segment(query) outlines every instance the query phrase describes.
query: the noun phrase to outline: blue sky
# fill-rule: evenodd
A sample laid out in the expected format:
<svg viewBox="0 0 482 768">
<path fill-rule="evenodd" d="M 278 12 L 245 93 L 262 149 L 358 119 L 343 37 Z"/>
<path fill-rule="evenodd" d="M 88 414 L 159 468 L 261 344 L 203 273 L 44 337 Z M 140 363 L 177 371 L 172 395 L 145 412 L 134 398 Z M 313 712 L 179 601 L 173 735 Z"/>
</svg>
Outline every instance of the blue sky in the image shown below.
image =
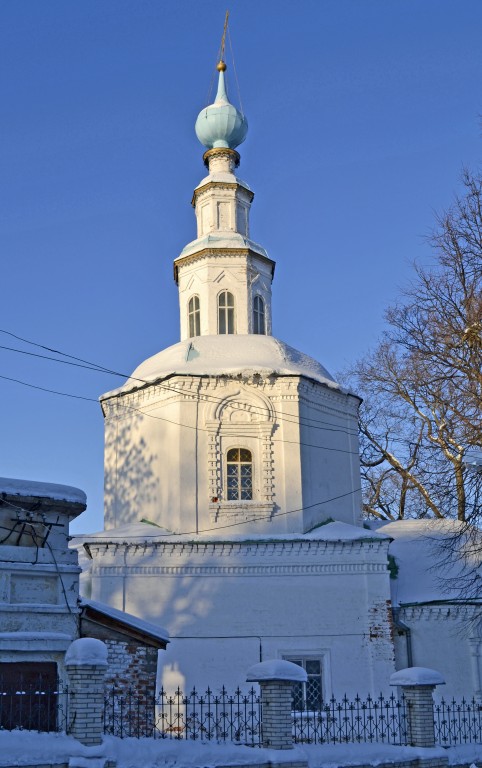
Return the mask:
<svg viewBox="0 0 482 768">
<path fill-rule="evenodd" d="M 249 121 L 248 139 L 241 147 L 240 175 L 255 190 L 250 233 L 277 263 L 273 304 L 273 334 L 318 359 L 332 372 L 345 368 L 374 345 L 383 328 L 384 310 L 410 278 L 413 259 L 429 265 L 434 258 L 424 239 L 434 224 L 434 213 L 447 209 L 459 187 L 460 168 L 481 165 L 482 2 L 475 0 L 236 0 L 230 3 L 230 28 L 243 106 Z M 180 322 L 171 262 L 196 234 L 191 192 L 204 174 L 202 151 L 193 131 L 194 120 L 206 101 L 220 43 L 226 3 L 215 0 L 2 0 L 0 7 L 0 95 L 2 110 L 0 141 L 0 249 L 2 269 L 1 329 L 129 375 L 141 360 L 178 341 Z M 87 491 L 89 508 L 71 528 L 85 532 L 102 529 L 103 423 L 99 404 L 57 396 L 0 379 L 0 475 L 76 485 Z M 95 400 L 102 393 L 120 385 L 122 379 L 0 349 L 0 375 Z M 43 353 L 1 333 L 0 344 Z M 235 102 L 236 90 L 228 53 L 228 87 Z"/>
</svg>

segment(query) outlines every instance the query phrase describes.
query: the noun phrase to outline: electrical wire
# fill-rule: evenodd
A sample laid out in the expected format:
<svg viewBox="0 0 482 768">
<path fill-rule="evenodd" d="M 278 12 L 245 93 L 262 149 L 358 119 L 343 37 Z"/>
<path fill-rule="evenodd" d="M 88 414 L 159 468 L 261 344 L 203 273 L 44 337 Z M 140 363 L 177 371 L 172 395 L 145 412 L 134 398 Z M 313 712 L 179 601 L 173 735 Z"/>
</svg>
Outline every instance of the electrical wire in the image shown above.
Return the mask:
<svg viewBox="0 0 482 768">
<path fill-rule="evenodd" d="M 81 358 L 24 338 L 0 328 L 0 333 L 8 335 L 30 345 L 43 349 L 70 359 L 62 360 L 55 358 L 0 345 L 0 349 L 11 351 L 60 363 L 120 377 L 129 380 L 149 385 L 155 385 L 170 392 L 185 395 L 186 391 L 157 381 L 150 381 L 125 374 Z M 320 419 L 304 418 L 291 418 L 287 415 L 279 414 L 279 419 L 291 423 L 310 428 L 343 433 L 349 436 L 356 436 L 358 431 L 334 427 L 330 423 Z M 221 403 L 224 399 L 209 395 L 202 395 L 205 401 L 216 403 Z M 252 405 L 250 409 L 262 414 L 266 411 L 260 406 Z M 232 400 L 228 405 L 239 405 L 240 401 Z M 69 360 L 78 361 L 75 363 Z M 317 424 L 324 425 L 318 427 Z"/>
<path fill-rule="evenodd" d="M 53 550 L 47 539 L 45 539 L 44 543 L 47 547 L 49 551 L 59 579 L 62 589 L 65 602 L 69 612 L 73 617 L 73 612 L 69 602 L 65 586 L 59 566 Z M 34 563 L 28 563 L 35 565 L 38 561 L 38 553 L 40 548 L 38 541 L 38 536 L 34 525 L 42 525 L 46 528 L 49 524 L 43 519 L 36 522 L 22 521 L 18 520 L 19 524 L 30 526 L 31 530 L 30 535 L 36 546 L 36 555 Z M 17 511 L 17 519 L 19 511 L 27 515 L 31 515 L 32 512 L 10 502 L 4 499 L 1 499 L 2 504 L 9 506 Z M 0 525 L 0 528 L 4 530 L 10 530 L 13 534 L 13 530 Z"/>
<path fill-rule="evenodd" d="M 302 512 L 306 511 L 315 507 L 324 505 L 355 494 L 361 491 L 361 487 L 345 493 L 299 508 L 271 514 L 250 519 L 209 528 L 203 529 L 199 531 L 189 531 L 181 533 L 174 533 L 170 532 L 163 534 L 166 538 L 170 537 L 192 535 L 197 535 L 207 533 L 216 532 L 220 530 L 265 520 L 270 520 L 274 518 Z M 1 499 L 3 503 L 19 510 L 26 514 L 30 514 L 28 510 L 5 500 Z M 112 536 L 111 538 L 125 539 L 125 536 Z M 4 526 L 0 525 L 0 529 L 9 530 Z M 110 532 L 106 531 L 107 535 Z"/>
<path fill-rule="evenodd" d="M 126 410 L 136 412 L 145 417 L 165 422 L 182 428 L 205 432 L 211 432 L 206 428 L 177 422 L 166 417 L 156 416 L 133 406 L 126 405 L 118 402 L 117 406 Z M 27 387 L 60 396 L 83 400 L 99 404 L 97 399 L 58 391 L 36 385 L 17 379 L 0 375 L 0 379 L 3 379 L 17 383 Z M 358 452 L 306 443 L 301 441 L 273 438 L 271 442 L 292 444 L 324 450 L 345 453 L 352 455 L 358 455 Z M 252 437 L 252 435 L 245 435 L 239 432 L 238 437 Z"/>
</svg>

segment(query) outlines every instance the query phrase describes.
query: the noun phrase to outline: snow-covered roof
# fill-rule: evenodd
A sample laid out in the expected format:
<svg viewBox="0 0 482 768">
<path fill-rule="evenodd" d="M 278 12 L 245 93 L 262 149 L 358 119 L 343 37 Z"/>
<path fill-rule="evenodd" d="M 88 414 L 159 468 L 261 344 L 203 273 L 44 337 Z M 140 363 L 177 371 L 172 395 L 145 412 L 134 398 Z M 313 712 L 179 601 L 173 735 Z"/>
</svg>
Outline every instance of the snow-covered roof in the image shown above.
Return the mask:
<svg viewBox="0 0 482 768">
<path fill-rule="evenodd" d="M 202 336 L 182 341 L 149 358 L 138 366 L 123 386 L 104 395 L 101 399 L 139 388 L 174 375 L 217 376 L 228 376 L 261 374 L 265 376 L 273 375 L 290 376 L 303 376 L 340 391 L 340 387 L 331 374 L 316 360 L 271 336 L 248 334 L 243 334 Z"/>
<path fill-rule="evenodd" d="M 461 574 L 462 562 L 456 558 L 450 563 L 446 563 L 440 567 L 447 554 L 443 547 L 457 534 L 463 530 L 463 523 L 451 520 L 403 520 L 376 526 L 377 532 L 386 534 L 393 539 L 389 548 L 389 554 L 393 555 L 398 566 L 398 573 L 395 579 L 390 579 L 393 605 L 413 604 L 452 600 L 456 600 L 460 595 L 452 580 Z"/>
<path fill-rule="evenodd" d="M 86 494 L 80 489 L 70 486 L 27 480 L 7 478 L 0 478 L 0 494 L 3 493 L 14 496 L 47 498 L 86 505 Z"/>
<path fill-rule="evenodd" d="M 231 173 L 224 171 L 214 172 L 209 174 L 201 180 L 195 189 L 195 193 L 198 191 L 211 182 L 229 184 L 236 184 L 250 191 L 251 189 L 248 183 Z"/>
<path fill-rule="evenodd" d="M 164 642 L 169 642 L 169 634 L 167 630 L 151 623 L 143 620 L 136 616 L 114 608 L 106 604 L 91 600 L 82 599 L 81 606 L 89 607 L 96 611 L 125 625 Z"/>
<path fill-rule="evenodd" d="M 203 235 L 187 244 L 183 249 L 180 255 L 175 261 L 175 265 L 180 260 L 206 249 L 228 249 L 243 250 L 247 249 L 269 260 L 268 252 L 259 244 L 239 233 L 234 231 L 224 231 L 219 234 L 216 232 Z"/>
<path fill-rule="evenodd" d="M 314 540 L 345 543 L 364 540 L 387 540 L 389 537 L 383 533 L 373 531 L 341 522 L 326 523 L 307 533 L 294 533 L 278 534 L 271 536 L 265 533 L 258 534 L 252 533 L 246 534 L 232 533 L 228 530 L 224 530 L 218 533 L 212 530 L 196 534 L 190 533 L 173 533 L 164 529 L 148 523 L 138 522 L 75 538 L 76 542 L 80 537 L 86 544 L 93 543 L 120 543 L 137 544 L 147 542 L 157 543 L 190 542 L 196 541 L 200 543 L 223 542 L 264 542 L 269 541 L 273 542 Z"/>
</svg>

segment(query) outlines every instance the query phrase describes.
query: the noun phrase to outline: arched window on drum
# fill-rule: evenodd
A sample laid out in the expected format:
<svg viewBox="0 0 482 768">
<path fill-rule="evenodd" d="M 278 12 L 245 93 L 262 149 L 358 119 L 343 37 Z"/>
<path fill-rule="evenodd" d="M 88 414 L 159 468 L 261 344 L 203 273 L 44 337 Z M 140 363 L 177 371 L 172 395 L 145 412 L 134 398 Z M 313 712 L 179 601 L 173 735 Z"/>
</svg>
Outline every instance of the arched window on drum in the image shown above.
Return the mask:
<svg viewBox="0 0 482 768">
<path fill-rule="evenodd" d="M 218 296 L 218 334 L 235 334 L 235 318 L 234 314 L 235 310 L 234 296 L 230 291 L 224 290 Z"/>
<path fill-rule="evenodd" d="M 266 334 L 265 313 L 265 307 L 264 302 L 261 296 L 255 295 L 253 303 L 253 334 Z"/>
<path fill-rule="evenodd" d="M 198 296 L 195 295 L 190 298 L 188 305 L 188 323 L 189 337 L 200 336 L 200 301 Z"/>
</svg>

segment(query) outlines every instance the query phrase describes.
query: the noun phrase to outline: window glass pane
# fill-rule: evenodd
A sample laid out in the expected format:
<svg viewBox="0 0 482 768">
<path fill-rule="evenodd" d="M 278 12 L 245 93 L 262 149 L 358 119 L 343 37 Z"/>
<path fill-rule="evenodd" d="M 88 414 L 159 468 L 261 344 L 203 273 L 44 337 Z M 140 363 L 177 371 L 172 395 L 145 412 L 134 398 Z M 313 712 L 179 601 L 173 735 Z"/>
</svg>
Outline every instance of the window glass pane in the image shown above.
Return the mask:
<svg viewBox="0 0 482 768">
<path fill-rule="evenodd" d="M 225 334 L 226 332 L 226 317 L 225 312 L 221 307 L 219 310 L 219 333 L 221 334 Z"/>
<path fill-rule="evenodd" d="M 248 449 L 232 448 L 227 453 L 227 465 L 226 472 L 227 496 L 228 500 L 252 500 L 252 454 Z"/>
<path fill-rule="evenodd" d="M 307 659 L 306 662 L 306 671 L 308 675 L 313 674 L 317 674 L 319 675 L 321 671 L 321 667 L 320 662 L 319 660 L 315 660 Z"/>
<path fill-rule="evenodd" d="M 227 311 L 228 328 L 227 333 L 230 334 L 234 334 L 234 309 L 230 308 Z"/>
<path fill-rule="evenodd" d="M 190 298 L 188 305 L 188 324 L 189 336 L 191 337 L 200 335 L 200 301 L 198 296 L 194 296 Z"/>
<path fill-rule="evenodd" d="M 309 678 L 306 684 L 306 708 L 309 710 L 315 710 L 320 708 L 322 702 L 321 695 L 321 678 Z"/>
</svg>

